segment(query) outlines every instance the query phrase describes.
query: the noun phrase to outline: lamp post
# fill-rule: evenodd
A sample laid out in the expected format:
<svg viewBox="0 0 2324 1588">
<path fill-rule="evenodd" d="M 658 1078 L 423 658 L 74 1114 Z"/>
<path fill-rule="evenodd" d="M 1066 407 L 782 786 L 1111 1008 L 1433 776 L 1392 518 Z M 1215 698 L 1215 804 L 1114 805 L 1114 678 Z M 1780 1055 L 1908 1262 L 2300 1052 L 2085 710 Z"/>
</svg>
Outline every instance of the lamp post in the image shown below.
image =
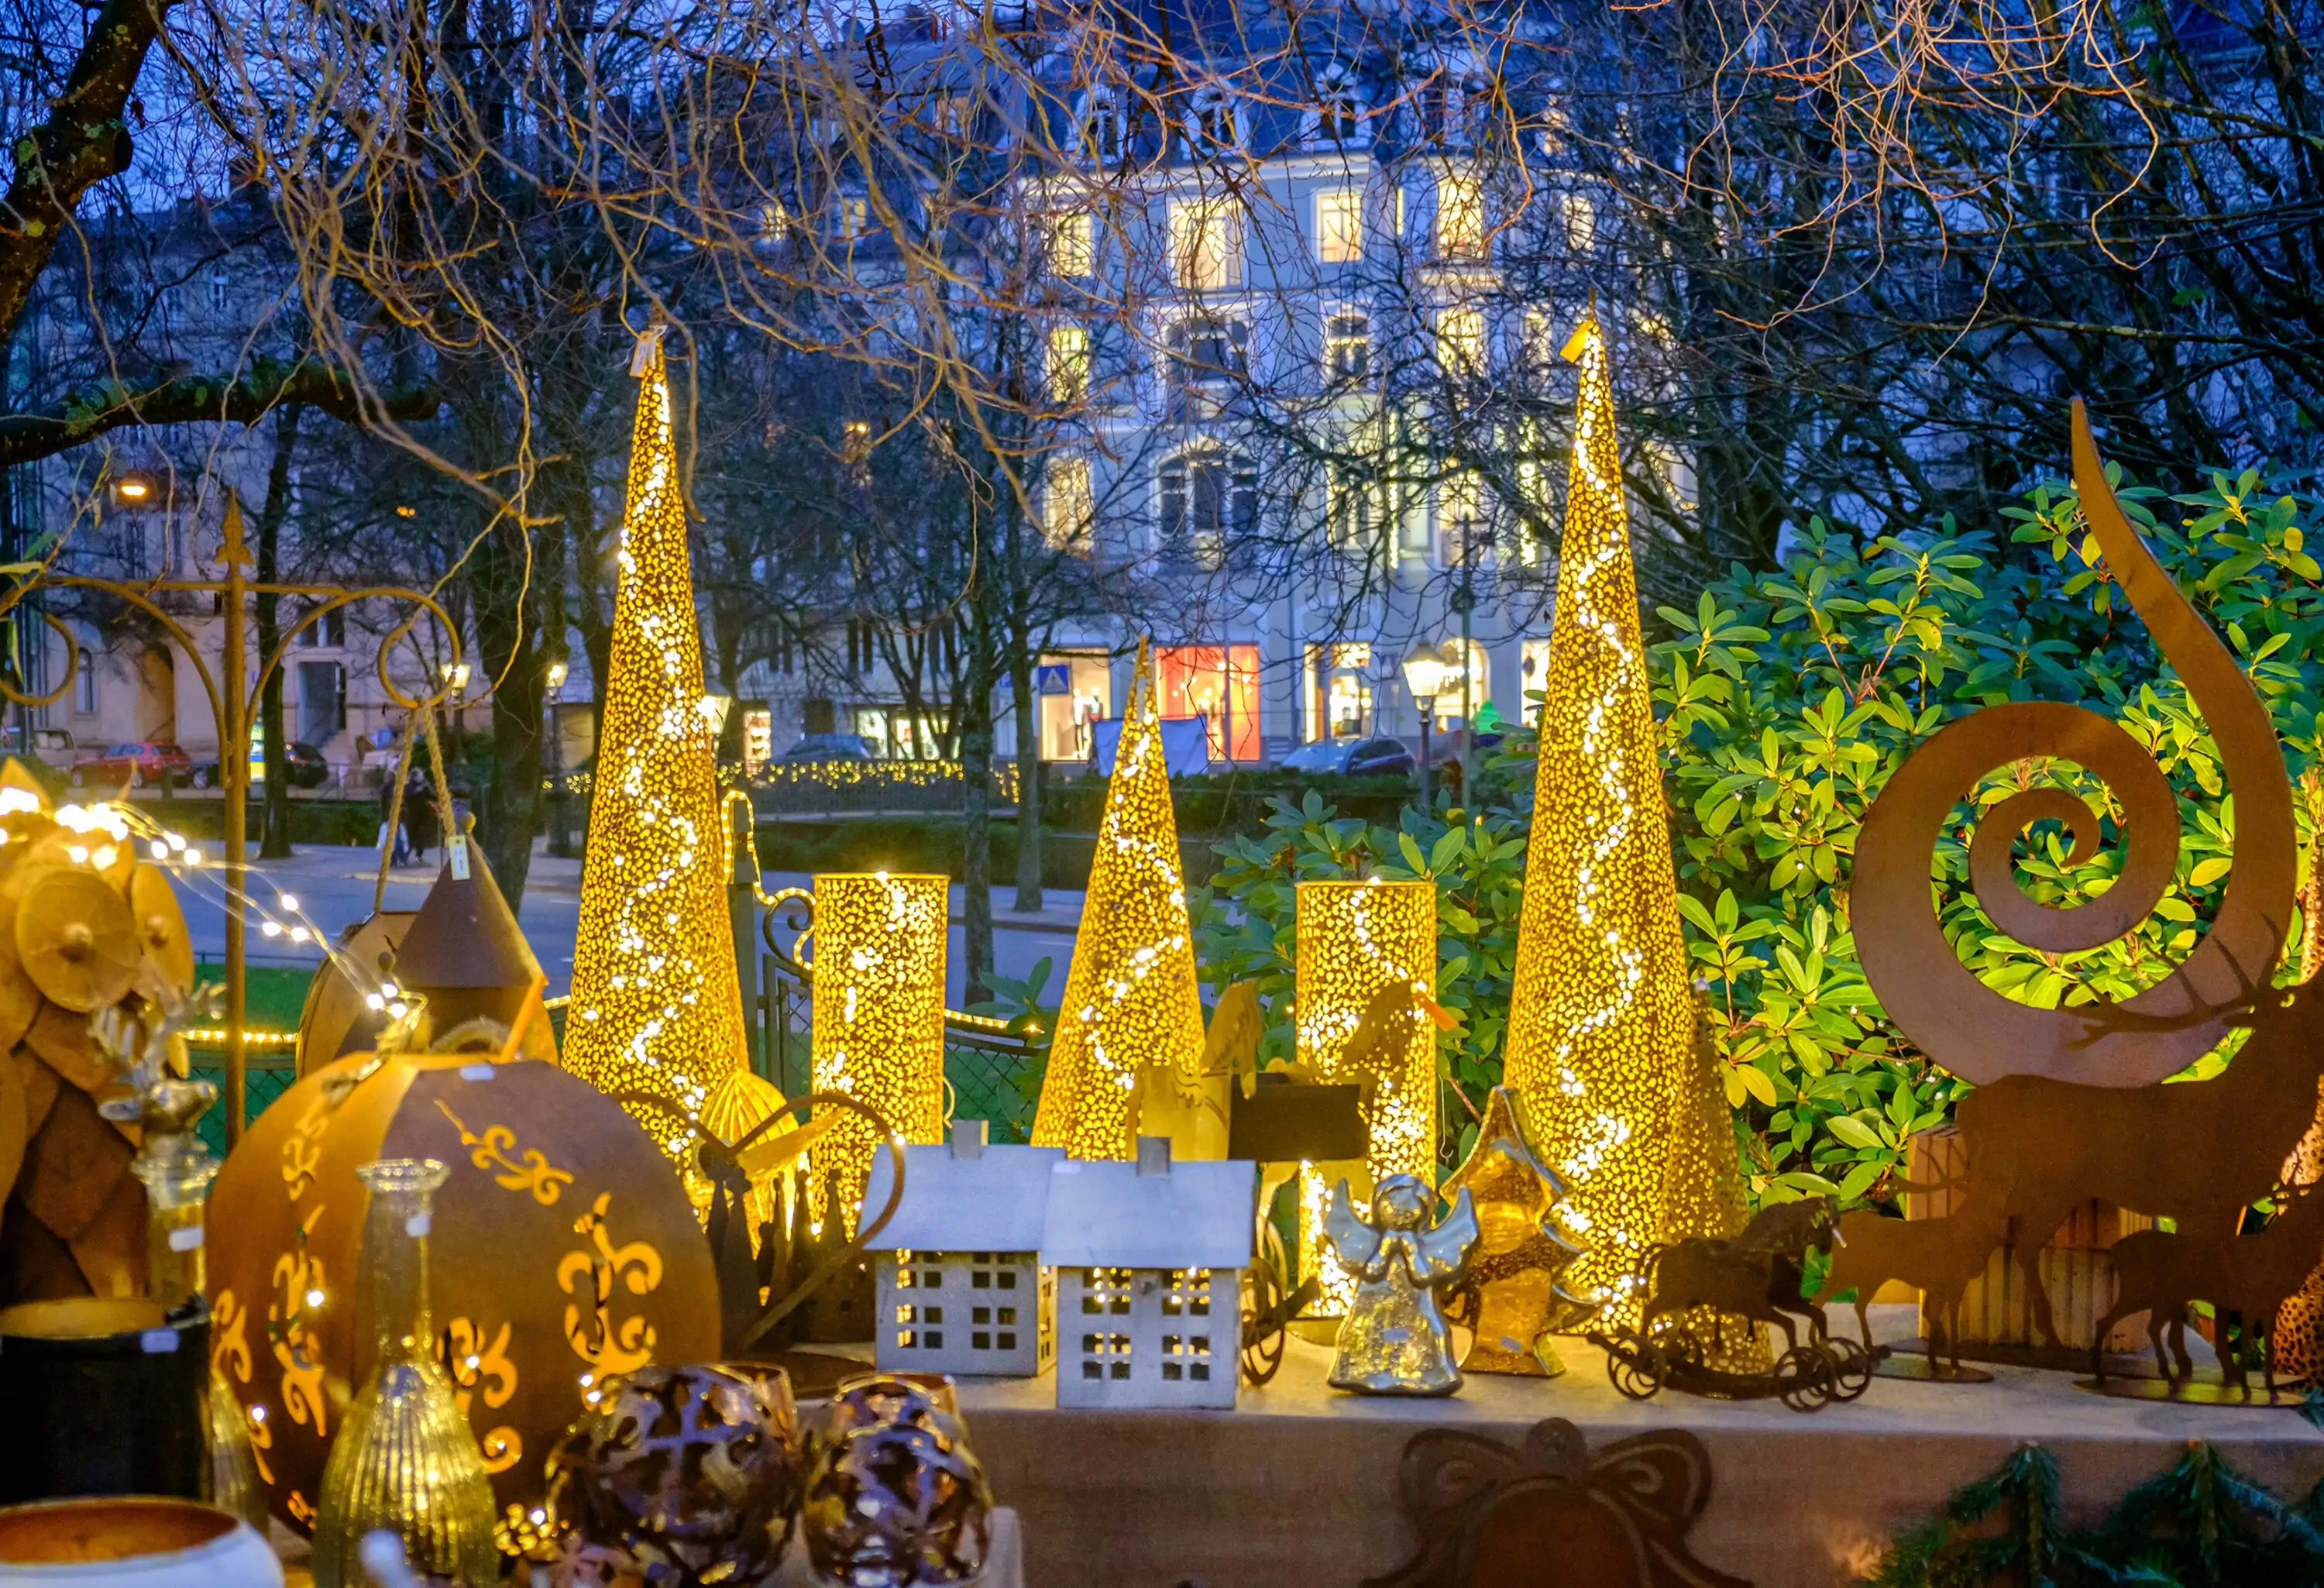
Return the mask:
<svg viewBox="0 0 2324 1588">
<path fill-rule="evenodd" d="M 556 858 L 571 858 L 572 850 L 567 817 L 567 791 L 562 761 L 561 722 L 557 709 L 568 672 L 568 665 L 562 658 L 548 662 L 544 671 L 546 696 L 544 702 L 544 723 L 547 734 L 549 770 L 549 825 L 548 854 Z"/>
<path fill-rule="evenodd" d="M 1431 808 L 1430 767 L 1430 749 L 1434 702 L 1444 683 L 1447 668 L 1437 648 L 1424 643 L 1416 646 L 1403 660 L 1402 666 L 1406 686 L 1421 714 L 1421 745 L 1419 763 L 1420 801 L 1424 811 Z"/>
</svg>

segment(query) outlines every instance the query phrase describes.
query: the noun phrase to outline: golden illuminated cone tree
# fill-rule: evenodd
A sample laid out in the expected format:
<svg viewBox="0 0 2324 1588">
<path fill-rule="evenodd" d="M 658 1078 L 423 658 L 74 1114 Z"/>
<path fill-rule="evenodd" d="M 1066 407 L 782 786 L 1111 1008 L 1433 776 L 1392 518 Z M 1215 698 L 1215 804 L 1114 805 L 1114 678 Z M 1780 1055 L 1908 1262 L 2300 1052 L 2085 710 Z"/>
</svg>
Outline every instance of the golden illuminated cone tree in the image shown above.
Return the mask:
<svg viewBox="0 0 2324 1588">
<path fill-rule="evenodd" d="M 707 1112 L 731 1132 L 763 1117 L 780 1097 L 748 1071 L 745 1029 L 725 897 L 724 822 L 715 778 L 715 725 L 704 708 L 704 676 L 682 491 L 678 474 L 667 375 L 659 334 L 648 334 L 632 371 L 641 377 L 618 566 L 616 599 L 588 833 L 564 1057 L 566 1066 L 609 1094 L 644 1093 L 669 1106 L 630 1102 L 629 1109 L 673 1157 L 683 1157 L 692 1140 L 682 1116 Z"/>
<path fill-rule="evenodd" d="M 1034 1145 L 1065 1148 L 1071 1158 L 1108 1160 L 1135 1158 L 1138 1113 L 1133 1099 L 1142 1071 L 1193 1093 L 1199 1085 L 1204 1038 L 1185 893 L 1148 647 L 1142 641 L 1098 836 L 1082 921 L 1035 1123 Z"/>
<path fill-rule="evenodd" d="M 1506 1081 L 1520 1094 L 1540 1135 L 1540 1154 L 1573 1188 L 1565 1216 L 1588 1250 L 1564 1279 L 1569 1291 L 1602 1301 L 1611 1323 L 1636 1321 L 1645 1250 L 1665 1234 L 1669 1159 L 1685 1098 L 1694 1020 L 1671 854 L 1657 725 L 1654 720 L 1618 450 L 1609 357 L 1595 319 L 1582 324 L 1564 351 L 1580 365 L 1580 391 L 1548 673 L 1540 722 L 1537 781 L 1508 1035 Z"/>
</svg>

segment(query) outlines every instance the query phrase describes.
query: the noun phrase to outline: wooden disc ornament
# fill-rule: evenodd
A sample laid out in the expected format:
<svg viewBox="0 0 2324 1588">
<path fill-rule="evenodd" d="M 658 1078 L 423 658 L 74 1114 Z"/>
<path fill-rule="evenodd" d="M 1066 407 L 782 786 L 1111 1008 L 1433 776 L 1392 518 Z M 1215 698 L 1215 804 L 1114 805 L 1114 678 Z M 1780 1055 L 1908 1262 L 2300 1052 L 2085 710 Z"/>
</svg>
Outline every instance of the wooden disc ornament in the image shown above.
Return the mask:
<svg viewBox="0 0 2324 1588">
<path fill-rule="evenodd" d="M 429 1285 L 437 1341 L 484 1454 L 503 1517 L 517 1522 L 543 1500 L 548 1452 L 607 1377 L 646 1365 L 716 1360 L 719 1302 L 709 1247 L 673 1164 L 616 1103 L 553 1065 L 507 1057 L 521 1032 L 497 1054 L 350 1055 L 310 1072 L 253 1123 L 215 1183 L 208 1227 L 214 1360 L 247 1416 L 273 1513 L 300 1530 L 312 1529 L 325 1461 L 369 1351 L 372 1324 L 356 1305 L 367 1198 L 355 1170 L 378 1158 L 437 1159 L 452 1173 L 432 1211 Z"/>
<path fill-rule="evenodd" d="M 0 896 L 0 1048 L 12 1048 L 23 1039 L 41 1010 L 42 1000 L 39 990 L 23 970 L 16 950 L 14 929 L 17 905 L 12 900 Z"/>
<path fill-rule="evenodd" d="M 139 864 L 131 874 L 127 898 L 143 949 L 171 986 L 182 994 L 191 990 L 196 972 L 196 956 L 184 915 L 168 875 L 153 866 Z"/>
<path fill-rule="evenodd" d="M 131 989 L 142 956 L 135 919 L 128 901 L 98 872 L 74 867 L 55 869 L 32 882 L 18 901 L 14 931 L 16 948 L 24 972 L 50 1002 L 83 1015 L 120 1000 Z"/>
</svg>

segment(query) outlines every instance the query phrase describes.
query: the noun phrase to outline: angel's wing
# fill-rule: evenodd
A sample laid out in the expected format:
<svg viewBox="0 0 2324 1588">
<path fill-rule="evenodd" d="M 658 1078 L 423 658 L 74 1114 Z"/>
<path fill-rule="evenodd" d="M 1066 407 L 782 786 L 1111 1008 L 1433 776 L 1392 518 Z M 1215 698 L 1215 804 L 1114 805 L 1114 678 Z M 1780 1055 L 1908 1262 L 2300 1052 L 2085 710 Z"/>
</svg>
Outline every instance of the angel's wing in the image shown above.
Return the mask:
<svg viewBox="0 0 2324 1588">
<path fill-rule="evenodd" d="M 1323 1223 L 1324 1233 L 1345 1267 L 1359 1271 L 1370 1264 L 1378 1252 L 1383 1236 L 1355 1214 L 1349 1179 L 1342 1177 L 1335 1187 Z"/>
<path fill-rule="evenodd" d="M 1464 1269 L 1480 1233 L 1471 1191 L 1464 1187 L 1459 1194 L 1451 1214 L 1434 1229 L 1415 1234 L 1419 1260 L 1416 1266 L 1415 1279 L 1423 1284 L 1440 1285 L 1454 1279 Z"/>
<path fill-rule="evenodd" d="M 1255 982 L 1233 983 L 1222 995 L 1210 1019 L 1201 1068 L 1204 1076 L 1229 1076 L 1241 1078 L 1243 1095 L 1250 1095 L 1256 1073 L 1258 1048 L 1264 1029 Z"/>
<path fill-rule="evenodd" d="M 1382 984 L 1370 1000 L 1353 1032 L 1341 1049 L 1337 1068 L 1342 1078 L 1370 1080 L 1397 1068 L 1413 1036 L 1414 988 L 1410 983 L 1392 981 Z"/>
</svg>

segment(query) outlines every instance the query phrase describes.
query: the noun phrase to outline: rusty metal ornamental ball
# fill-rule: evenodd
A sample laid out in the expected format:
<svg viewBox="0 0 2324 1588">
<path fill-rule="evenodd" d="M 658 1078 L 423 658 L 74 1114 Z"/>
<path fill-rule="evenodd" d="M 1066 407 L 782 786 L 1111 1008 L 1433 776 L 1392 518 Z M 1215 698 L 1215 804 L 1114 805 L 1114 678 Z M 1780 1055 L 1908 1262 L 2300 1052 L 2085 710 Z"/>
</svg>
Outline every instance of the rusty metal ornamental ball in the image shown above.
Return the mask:
<svg viewBox="0 0 2324 1588">
<path fill-rule="evenodd" d="M 250 1420 L 260 1474 L 276 1514 L 300 1528 L 311 1528 L 324 1462 L 368 1353 L 371 1322 L 357 1300 L 367 1196 L 355 1169 L 377 1158 L 436 1158 L 452 1171 L 431 1212 L 429 1290 L 439 1352 L 484 1455 L 504 1527 L 513 1537 L 546 1497 L 548 1453 L 607 1380 L 661 1362 L 706 1360 L 717 1352 L 717 1290 L 707 1243 L 673 1165 L 624 1110 L 582 1080 L 541 1061 L 483 1062 L 469 1053 L 347 1057 L 309 1073 L 253 1123 L 216 1181 L 208 1225 L 214 1361 Z"/>
<path fill-rule="evenodd" d="M 618 1555 L 622 1570 L 661 1588 L 698 1588 L 712 1583 L 754 1583 L 775 1569 L 789 1536 L 800 1500 L 800 1436 L 788 1377 L 780 1369 L 741 1370 L 717 1364 L 646 1369 L 609 1380 L 549 1457 L 549 1509 L 558 1527 L 576 1529 L 586 1545 Z"/>
<path fill-rule="evenodd" d="M 924 1387 L 915 1376 L 881 1375 L 844 1382 L 833 1400 L 829 1432 L 821 1441 L 804 1502 L 802 1527 L 810 1559 L 820 1576 L 853 1588 L 899 1588 L 966 1583 L 982 1572 L 990 1546 L 991 1498 L 988 1482 L 968 1444 L 947 1382 Z"/>
</svg>

